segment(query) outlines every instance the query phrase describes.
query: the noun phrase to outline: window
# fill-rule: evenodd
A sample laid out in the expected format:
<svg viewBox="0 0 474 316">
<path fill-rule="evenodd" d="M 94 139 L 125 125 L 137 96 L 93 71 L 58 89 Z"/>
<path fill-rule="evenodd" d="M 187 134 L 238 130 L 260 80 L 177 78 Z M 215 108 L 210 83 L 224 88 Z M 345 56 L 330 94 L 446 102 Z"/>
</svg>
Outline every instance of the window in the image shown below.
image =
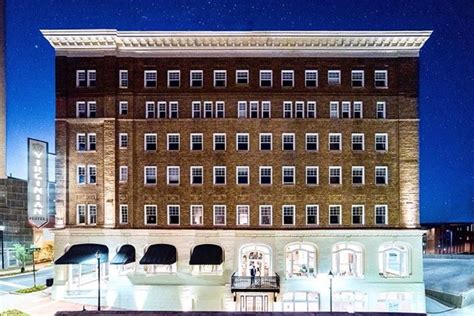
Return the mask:
<svg viewBox="0 0 474 316">
<path fill-rule="evenodd" d="M 213 103 L 209 101 L 205 101 L 207 102 L 204 102 L 204 118 L 212 118 L 213 116 Z"/>
<path fill-rule="evenodd" d="M 147 184 L 156 184 L 157 182 L 157 167 L 155 166 L 145 166 L 144 169 L 144 183 Z"/>
<path fill-rule="evenodd" d="M 316 118 L 316 102 L 312 101 L 308 101 L 307 104 L 307 118 Z"/>
<path fill-rule="evenodd" d="M 304 102 L 300 102 L 302 101 L 298 102 L 295 102 L 295 117 L 298 118 L 304 118 Z"/>
<path fill-rule="evenodd" d="M 271 185 L 272 183 L 272 167 L 266 166 L 262 166 L 259 168 L 260 176 L 260 184 L 263 185 Z"/>
<path fill-rule="evenodd" d="M 97 182 L 97 169 L 95 165 L 88 165 L 88 183 L 91 184 L 96 184 Z"/>
<path fill-rule="evenodd" d="M 247 70 L 236 70 L 236 84 L 240 84 L 245 85 L 249 84 L 249 71 Z"/>
<path fill-rule="evenodd" d="M 306 184 L 309 185 L 318 185 L 319 183 L 319 177 L 318 173 L 319 169 L 317 166 L 307 166 L 306 169 Z"/>
<path fill-rule="evenodd" d="M 78 204 L 76 207 L 77 217 L 76 222 L 78 225 L 81 224 L 86 224 L 86 205 L 82 204 Z"/>
<path fill-rule="evenodd" d="M 281 77 L 282 82 L 281 80 L 282 87 L 293 87 L 294 85 L 294 71 L 292 70 L 282 70 L 281 73 L 282 79 Z"/>
<path fill-rule="evenodd" d="M 388 86 L 388 74 L 387 70 L 375 70 L 374 74 L 375 86 L 377 88 L 387 88 Z"/>
<path fill-rule="evenodd" d="M 249 183 L 249 167 L 245 166 L 237 166 L 236 169 L 236 184 L 241 185 L 248 185 Z"/>
<path fill-rule="evenodd" d="M 352 224 L 357 225 L 363 225 L 364 223 L 364 206 L 362 205 L 352 205 Z"/>
<path fill-rule="evenodd" d="M 375 136 L 375 150 L 378 151 L 387 151 L 388 149 L 388 134 L 383 133 L 376 133 Z"/>
<path fill-rule="evenodd" d="M 318 134 L 316 133 L 307 133 L 305 134 L 306 144 L 306 150 L 309 151 L 318 151 Z"/>
<path fill-rule="evenodd" d="M 316 70 L 306 70 L 305 73 L 305 86 L 311 88 L 317 87 L 318 85 L 318 71 Z"/>
<path fill-rule="evenodd" d="M 282 302 L 284 312 L 315 312 L 319 311 L 320 307 L 320 303 L 319 294 L 315 292 L 284 292 Z"/>
<path fill-rule="evenodd" d="M 148 70 L 144 71 L 144 87 L 149 88 L 156 87 L 157 85 L 157 71 L 155 70 Z"/>
<path fill-rule="evenodd" d="M 332 225 L 338 225 L 342 224 L 341 211 L 341 206 L 339 205 L 330 205 L 329 208 L 329 224 Z"/>
<path fill-rule="evenodd" d="M 180 223 L 180 206 L 178 205 L 169 205 L 167 206 L 168 218 L 168 225 L 179 225 Z"/>
<path fill-rule="evenodd" d="M 122 149 L 126 149 L 128 146 L 128 134 L 126 133 L 120 133 L 119 136 L 119 148 Z"/>
<path fill-rule="evenodd" d="M 79 118 L 83 118 L 87 117 L 86 106 L 86 102 L 82 101 L 77 101 L 76 104 L 76 117 Z"/>
<path fill-rule="evenodd" d="M 170 185 L 179 185 L 180 183 L 180 167 L 178 166 L 168 166 L 167 169 L 167 184 Z"/>
<path fill-rule="evenodd" d="M 192 70 L 190 73 L 190 86 L 195 88 L 198 87 L 202 87 L 203 85 L 203 71 L 201 70 Z"/>
<path fill-rule="evenodd" d="M 97 206 L 95 205 L 88 205 L 88 224 L 92 225 L 96 225 L 97 223 Z"/>
<path fill-rule="evenodd" d="M 365 181 L 364 180 L 364 167 L 362 166 L 353 166 L 352 169 L 352 184 L 355 185 L 363 185 Z"/>
<path fill-rule="evenodd" d="M 363 254 L 362 247 L 356 244 L 352 243 L 339 243 L 334 246 L 332 250 L 332 271 L 336 276 L 345 277 L 361 277 L 363 274 Z"/>
<path fill-rule="evenodd" d="M 339 185 L 342 183 L 341 172 L 341 167 L 329 167 L 329 184 L 334 185 Z"/>
<path fill-rule="evenodd" d="M 364 145 L 364 134 L 358 133 L 353 133 L 352 136 L 352 150 L 355 151 L 363 151 L 365 146 Z"/>
<path fill-rule="evenodd" d="M 272 225 L 272 206 L 270 205 L 260 205 L 259 208 L 260 217 L 259 215 L 260 222 L 259 224 L 263 226 L 267 226 Z"/>
<path fill-rule="evenodd" d="M 168 76 L 168 88 L 176 88 L 180 87 L 180 71 L 178 70 L 169 70 L 167 74 Z"/>
<path fill-rule="evenodd" d="M 147 101 L 146 104 L 146 117 L 147 119 L 152 118 L 156 118 L 155 103 L 153 102 Z"/>
<path fill-rule="evenodd" d="M 342 102 L 342 111 L 341 109 L 342 114 L 342 118 L 350 118 L 351 116 L 351 103 L 349 102 Z"/>
<path fill-rule="evenodd" d="M 149 225 L 152 224 L 157 224 L 157 206 L 155 205 L 145 205 L 145 224 Z"/>
<path fill-rule="evenodd" d="M 272 70 L 260 70 L 260 87 L 272 87 Z"/>
<path fill-rule="evenodd" d="M 239 101 L 238 104 L 238 118 L 246 118 L 247 116 L 247 102 L 245 101 Z"/>
<path fill-rule="evenodd" d="M 222 101 L 216 101 L 216 107 L 215 105 L 216 112 L 215 117 L 218 118 L 225 118 L 225 103 Z"/>
<path fill-rule="evenodd" d="M 76 87 L 86 87 L 87 85 L 86 74 L 86 70 L 76 70 Z"/>
<path fill-rule="evenodd" d="M 364 71 L 362 70 L 353 70 L 351 74 L 352 87 L 364 87 Z"/>
<path fill-rule="evenodd" d="M 161 118 L 166 118 L 167 116 L 167 107 L 166 102 L 160 101 L 162 102 L 157 102 L 158 112 L 158 117 Z M 153 112 L 154 110 L 154 104 L 153 106 Z M 154 102 L 149 102 L 152 103 Z M 151 105 L 150 106 L 151 108 Z"/>
<path fill-rule="evenodd" d="M 226 167 L 224 166 L 215 166 L 214 168 L 213 166 L 214 176 L 214 184 L 217 185 L 225 185 L 226 183 Z"/>
<path fill-rule="evenodd" d="M 122 115 L 127 115 L 128 113 L 128 101 L 120 101 L 119 104 L 119 114 Z"/>
<path fill-rule="evenodd" d="M 376 166 L 375 169 L 376 185 L 387 185 L 388 183 L 388 168 L 384 166 Z"/>
<path fill-rule="evenodd" d="M 257 101 L 250 101 L 250 117 L 253 118 L 258 118 L 259 116 L 259 102 Z"/>
<path fill-rule="evenodd" d="M 191 169 L 191 176 L 190 180 L 191 184 L 197 185 L 195 184 L 202 185 L 203 183 L 203 167 L 201 166 L 193 166 L 189 169 Z"/>
<path fill-rule="evenodd" d="M 331 102 L 330 103 L 330 118 L 334 119 L 339 118 L 339 102 L 333 101 Z"/>
<path fill-rule="evenodd" d="M 197 101 L 193 101 L 195 102 L 192 102 L 192 117 L 195 118 L 200 118 L 201 116 L 201 102 Z"/>
<path fill-rule="evenodd" d="M 363 102 L 359 101 L 355 101 L 354 103 L 353 101 L 353 118 L 358 119 L 364 118 L 363 117 Z"/>
<path fill-rule="evenodd" d="M 295 167 L 291 166 L 283 166 L 282 169 L 282 184 L 285 185 L 291 185 L 295 184 Z"/>
<path fill-rule="evenodd" d="M 176 101 L 172 101 L 174 102 L 169 102 L 169 118 L 179 118 L 179 103 Z M 161 115 L 160 113 L 160 117 L 161 119 Z"/>
<path fill-rule="evenodd" d="M 319 225 L 319 206 L 317 205 L 306 205 L 306 224 L 309 225 Z"/>
<path fill-rule="evenodd" d="M 249 206 L 247 205 L 237 205 L 236 207 L 237 213 L 236 211 L 237 217 L 237 225 L 248 225 L 250 224 L 249 219 L 250 221 L 249 212 Z"/>
<path fill-rule="evenodd" d="M 226 70 L 215 70 L 214 73 L 214 87 L 226 87 L 226 82 L 227 78 L 226 74 Z"/>
<path fill-rule="evenodd" d="M 340 85 L 341 83 L 341 74 L 340 70 L 329 70 L 328 73 L 328 85 Z"/>
<path fill-rule="evenodd" d="M 214 218 L 214 225 L 226 225 L 226 206 L 224 205 L 215 205 L 213 206 Z"/>
<path fill-rule="evenodd" d="M 191 134 L 191 139 L 190 137 L 191 143 L 191 150 L 194 151 L 199 151 L 203 150 L 203 134 Z"/>
<path fill-rule="evenodd" d="M 379 249 L 379 274 L 385 277 L 405 277 L 409 275 L 409 263 L 408 257 L 409 253 L 408 248 L 404 245 L 397 243 L 387 243 L 382 245 Z"/>
<path fill-rule="evenodd" d="M 86 183 L 86 166 L 82 165 L 78 165 L 77 168 L 77 184 L 81 185 Z"/>
<path fill-rule="evenodd" d="M 180 149 L 180 134 L 174 133 L 171 133 L 167 134 L 167 147 L 169 151 L 179 151 Z"/>
<path fill-rule="evenodd" d="M 295 243 L 287 246 L 285 250 L 286 262 L 286 278 L 299 278 L 316 277 L 316 249 L 313 245 L 306 243 Z"/>
<path fill-rule="evenodd" d="M 119 220 L 120 224 L 128 224 L 128 205 L 123 205 L 123 204 L 119 206 L 120 212 L 120 216 Z"/>
<path fill-rule="evenodd" d="M 375 205 L 375 224 L 381 225 L 385 225 L 388 224 L 387 209 L 387 205 Z"/>
<path fill-rule="evenodd" d="M 87 86 L 90 87 L 95 87 L 96 85 L 96 70 L 88 70 L 87 73 Z"/>
<path fill-rule="evenodd" d="M 119 88 L 124 89 L 128 88 L 128 70 L 119 70 Z"/>
<path fill-rule="evenodd" d="M 236 136 L 236 150 L 239 151 L 248 151 L 249 149 L 249 134 L 247 133 L 237 133 Z"/>
<path fill-rule="evenodd" d="M 269 101 L 262 101 L 261 104 L 261 118 L 271 118 L 271 102 Z"/>
<path fill-rule="evenodd" d="M 260 136 L 260 150 L 272 150 L 272 134 L 270 133 L 260 133 L 259 138 Z"/>
<path fill-rule="evenodd" d="M 190 206 L 191 220 L 191 225 L 203 225 L 203 206 L 201 205 L 192 205 Z"/>
<path fill-rule="evenodd" d="M 332 151 L 341 151 L 342 149 L 342 134 L 338 133 L 330 133 L 329 136 L 329 150 Z"/>
<path fill-rule="evenodd" d="M 79 151 L 86 151 L 87 146 L 86 135 L 87 134 L 79 133 L 77 134 L 76 135 L 76 150 Z"/>
<path fill-rule="evenodd" d="M 293 118 L 293 115 L 292 102 L 288 101 L 285 101 L 283 104 L 283 118 Z"/>
<path fill-rule="evenodd" d="M 287 151 L 294 151 L 295 149 L 295 134 L 293 133 L 283 133 L 282 136 L 282 150 Z"/>
<path fill-rule="evenodd" d="M 386 117 L 386 103 L 384 102 L 377 102 L 376 105 L 376 118 L 379 119 L 385 119 Z"/>
<path fill-rule="evenodd" d="M 144 135 L 145 146 L 144 147 L 145 151 L 156 151 L 157 147 L 157 134 L 153 134 L 149 133 Z"/>
<path fill-rule="evenodd" d="M 224 133 L 214 133 L 213 136 L 214 150 L 217 151 L 225 151 L 226 149 L 226 134 Z"/>
<path fill-rule="evenodd" d="M 293 205 L 283 205 L 282 208 L 282 224 L 285 225 L 294 225 L 295 223 L 295 206 Z"/>
<path fill-rule="evenodd" d="M 128 166 L 120 166 L 119 169 L 119 182 L 124 183 L 128 181 Z"/>
<path fill-rule="evenodd" d="M 97 114 L 97 106 L 95 101 L 88 101 L 87 104 L 87 116 L 90 118 L 95 118 Z"/>
</svg>

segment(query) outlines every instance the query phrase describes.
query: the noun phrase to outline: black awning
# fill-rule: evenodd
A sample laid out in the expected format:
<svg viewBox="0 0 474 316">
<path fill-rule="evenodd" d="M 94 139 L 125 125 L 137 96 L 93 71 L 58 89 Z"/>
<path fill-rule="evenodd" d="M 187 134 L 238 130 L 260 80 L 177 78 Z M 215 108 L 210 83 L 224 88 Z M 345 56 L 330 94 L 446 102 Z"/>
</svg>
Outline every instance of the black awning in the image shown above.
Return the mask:
<svg viewBox="0 0 474 316">
<path fill-rule="evenodd" d="M 190 260 L 189 265 L 217 265 L 221 264 L 224 260 L 224 253 L 221 247 L 217 245 L 213 244 L 202 244 L 194 247 L 193 251 L 192 251 Z"/>
<path fill-rule="evenodd" d="M 114 264 L 121 265 L 128 264 L 136 261 L 135 249 L 133 245 L 128 244 L 124 244 L 126 245 L 122 245 L 117 253 L 111 261 L 110 264 Z"/>
<path fill-rule="evenodd" d="M 139 263 L 142 264 L 158 264 L 167 265 L 174 264 L 177 260 L 177 253 L 176 249 L 173 245 L 165 244 L 153 244 L 148 247 L 145 254 L 141 259 Z"/>
<path fill-rule="evenodd" d="M 92 261 L 96 263 L 96 255 L 99 251 L 100 257 L 100 263 L 108 262 L 108 247 L 104 245 L 100 244 L 77 244 L 71 246 L 66 252 L 66 253 L 59 258 L 53 263 L 58 264 L 78 264 L 83 263 L 86 261 Z"/>
</svg>

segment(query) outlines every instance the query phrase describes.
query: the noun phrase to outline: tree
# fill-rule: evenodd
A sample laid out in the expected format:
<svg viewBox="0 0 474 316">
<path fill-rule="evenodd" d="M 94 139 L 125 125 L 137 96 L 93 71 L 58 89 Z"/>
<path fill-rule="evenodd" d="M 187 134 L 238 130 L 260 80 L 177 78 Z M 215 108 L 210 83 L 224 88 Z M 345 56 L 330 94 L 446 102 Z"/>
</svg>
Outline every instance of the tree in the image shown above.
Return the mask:
<svg viewBox="0 0 474 316">
<path fill-rule="evenodd" d="M 21 273 L 25 272 L 25 266 L 26 262 L 28 259 L 28 252 L 24 245 L 19 244 L 15 244 L 13 245 L 14 251 L 14 255 L 17 261 L 19 261 L 19 262 L 21 266 Z"/>
</svg>

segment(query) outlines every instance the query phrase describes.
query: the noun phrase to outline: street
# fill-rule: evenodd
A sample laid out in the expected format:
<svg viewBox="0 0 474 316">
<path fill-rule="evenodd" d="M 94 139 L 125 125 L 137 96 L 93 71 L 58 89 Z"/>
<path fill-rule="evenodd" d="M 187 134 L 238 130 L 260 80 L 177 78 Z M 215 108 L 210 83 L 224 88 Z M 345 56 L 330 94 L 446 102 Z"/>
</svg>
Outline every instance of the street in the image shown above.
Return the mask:
<svg viewBox="0 0 474 316">
<path fill-rule="evenodd" d="M 27 273 L 14 275 L 15 276 L 0 277 L 0 295 L 6 293 L 24 288 L 33 287 L 33 275 L 32 271 Z M 36 285 L 45 284 L 46 278 L 52 278 L 54 274 L 54 267 L 44 267 L 37 271 L 36 272 Z"/>
</svg>

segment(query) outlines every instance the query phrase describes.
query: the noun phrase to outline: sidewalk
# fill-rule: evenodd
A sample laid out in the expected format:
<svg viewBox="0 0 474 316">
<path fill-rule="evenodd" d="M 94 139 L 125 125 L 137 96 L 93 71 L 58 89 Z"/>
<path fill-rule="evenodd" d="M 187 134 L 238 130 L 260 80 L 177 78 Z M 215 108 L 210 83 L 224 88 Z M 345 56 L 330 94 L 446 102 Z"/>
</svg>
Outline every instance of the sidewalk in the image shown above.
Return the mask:
<svg viewBox="0 0 474 316">
<path fill-rule="evenodd" d="M 19 274 L 26 275 L 33 272 L 33 265 L 26 265 L 25 267 L 25 271 L 24 273 L 20 273 L 21 267 L 17 267 L 1 270 L 0 268 L 0 278 L 9 276 L 7 277 L 13 276 Z M 35 270 L 38 271 L 46 267 L 48 267 L 52 266 L 52 262 L 43 262 L 45 263 L 41 263 L 35 264 Z"/>
</svg>

